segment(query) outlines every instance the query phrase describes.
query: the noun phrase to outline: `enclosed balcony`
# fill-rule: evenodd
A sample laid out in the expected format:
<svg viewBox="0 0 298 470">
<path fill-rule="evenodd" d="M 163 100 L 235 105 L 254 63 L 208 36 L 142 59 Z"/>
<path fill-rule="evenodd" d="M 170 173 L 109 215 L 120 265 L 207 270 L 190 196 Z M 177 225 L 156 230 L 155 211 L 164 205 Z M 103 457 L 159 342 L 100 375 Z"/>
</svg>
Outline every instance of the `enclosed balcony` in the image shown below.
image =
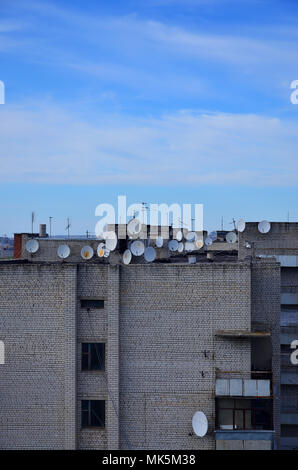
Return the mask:
<svg viewBox="0 0 298 470">
<path fill-rule="evenodd" d="M 217 371 L 216 386 L 216 413 L 215 434 L 216 440 L 221 440 L 254 441 L 268 441 L 272 442 L 274 430 L 273 427 L 273 404 L 272 381 L 272 373 L 268 371 L 231 372 Z"/>
</svg>

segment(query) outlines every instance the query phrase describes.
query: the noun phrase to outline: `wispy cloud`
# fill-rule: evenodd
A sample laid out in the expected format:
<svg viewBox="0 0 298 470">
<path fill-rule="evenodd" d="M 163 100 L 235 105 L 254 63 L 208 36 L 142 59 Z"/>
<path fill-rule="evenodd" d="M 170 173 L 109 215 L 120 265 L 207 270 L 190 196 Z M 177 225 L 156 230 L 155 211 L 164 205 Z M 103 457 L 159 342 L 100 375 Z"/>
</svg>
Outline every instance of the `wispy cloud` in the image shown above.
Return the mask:
<svg viewBox="0 0 298 470">
<path fill-rule="evenodd" d="M 0 181 L 86 184 L 123 183 L 162 184 L 166 185 L 207 183 L 256 186 L 261 185 L 275 186 L 290 185 L 297 186 L 298 165 L 294 149 L 298 147 L 298 131 L 296 125 L 273 118 L 254 115 L 237 115 L 220 113 L 206 114 L 185 111 L 155 119 L 138 119 L 126 116 L 103 116 L 100 125 L 91 124 L 64 110 L 48 106 L 33 110 L 5 107 L 1 112 L 0 143 L 1 162 Z"/>
</svg>

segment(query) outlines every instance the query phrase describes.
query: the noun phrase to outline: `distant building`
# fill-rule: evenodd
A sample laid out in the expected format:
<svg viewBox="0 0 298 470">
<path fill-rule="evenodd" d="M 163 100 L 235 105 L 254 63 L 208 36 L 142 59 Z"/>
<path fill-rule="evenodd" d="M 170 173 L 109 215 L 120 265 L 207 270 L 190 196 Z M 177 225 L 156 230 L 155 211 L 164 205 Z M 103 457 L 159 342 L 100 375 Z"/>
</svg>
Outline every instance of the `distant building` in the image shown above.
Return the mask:
<svg viewBox="0 0 298 470">
<path fill-rule="evenodd" d="M 251 231 L 248 224 L 248 231 L 240 235 L 238 260 L 238 243 L 230 245 L 222 241 L 193 252 L 196 263 L 189 263 L 186 254 L 169 254 L 167 247 L 162 248 L 153 264 L 145 262 L 143 257 L 133 257 L 131 265 L 123 265 L 121 255 L 127 246 L 127 240 L 121 240 L 109 258 L 99 258 L 96 253 L 98 240 L 69 238 L 62 240 L 36 236 L 39 250 L 32 254 L 25 250 L 26 243 L 31 236 L 27 234 L 15 234 L 15 260 L 0 262 L 0 338 L 5 344 L 5 364 L 0 366 L 0 449 L 277 449 L 280 444 L 280 333 L 281 276 L 280 263 L 273 258 L 258 258 L 242 247 Z M 208 433 L 203 437 L 197 437 L 192 430 L 192 416 L 198 410 L 204 412 L 208 420 Z M 92 246 L 95 254 L 90 260 L 81 259 L 81 250 L 84 245 Z M 70 247 L 70 255 L 62 261 L 56 251 L 61 243 Z"/>
</svg>

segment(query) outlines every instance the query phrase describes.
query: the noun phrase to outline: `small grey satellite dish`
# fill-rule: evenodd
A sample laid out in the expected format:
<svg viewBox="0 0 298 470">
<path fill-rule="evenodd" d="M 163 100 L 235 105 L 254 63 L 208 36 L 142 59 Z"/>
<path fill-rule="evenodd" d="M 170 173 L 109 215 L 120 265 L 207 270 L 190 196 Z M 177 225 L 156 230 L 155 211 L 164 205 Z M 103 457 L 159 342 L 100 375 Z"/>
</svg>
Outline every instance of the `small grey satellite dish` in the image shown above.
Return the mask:
<svg viewBox="0 0 298 470">
<path fill-rule="evenodd" d="M 68 245 L 60 245 L 58 248 L 57 253 L 59 258 L 64 259 L 66 259 L 70 254 L 70 249 Z"/>
<path fill-rule="evenodd" d="M 205 240 L 205 242 L 204 242 L 206 246 L 211 246 L 213 242 L 212 238 L 208 236 Z"/>
<path fill-rule="evenodd" d="M 175 237 L 178 242 L 180 242 L 182 240 L 183 236 L 182 231 L 179 230 L 176 234 Z"/>
<path fill-rule="evenodd" d="M 191 264 L 195 264 L 196 262 L 196 256 L 195 256 L 191 255 L 193 256 L 188 256 L 188 263 Z"/>
<path fill-rule="evenodd" d="M 160 236 L 156 238 L 155 243 L 156 247 L 161 248 L 163 245 L 163 237 Z"/>
<path fill-rule="evenodd" d="M 88 260 L 86 259 L 91 259 L 93 256 L 94 252 L 92 248 L 93 247 L 88 246 L 84 246 L 81 250 L 81 256 L 82 258 Z"/>
<path fill-rule="evenodd" d="M 156 256 L 156 251 L 152 246 L 151 248 L 150 246 L 146 248 L 144 252 L 144 257 L 147 262 L 153 262 L 155 260 Z"/>
<path fill-rule="evenodd" d="M 244 232 L 245 228 L 246 225 L 244 220 L 243 219 L 239 219 L 238 223 L 237 224 L 237 228 L 238 232 Z"/>
<path fill-rule="evenodd" d="M 128 223 L 127 228 L 127 230 L 128 234 L 132 236 L 136 235 L 140 233 L 142 228 L 140 221 L 137 219 L 133 219 Z"/>
<path fill-rule="evenodd" d="M 271 226 L 270 222 L 263 220 L 265 221 L 261 221 L 258 225 L 258 228 L 259 232 L 264 234 L 269 232 L 271 228 Z"/>
<path fill-rule="evenodd" d="M 145 249 L 143 241 L 137 240 L 133 242 L 131 246 L 131 251 L 134 256 L 140 256 L 144 254 Z"/>
<path fill-rule="evenodd" d="M 124 251 L 122 259 L 124 264 L 126 265 L 130 264 L 132 258 L 132 254 L 130 250 L 128 249 Z"/>
<path fill-rule="evenodd" d="M 178 249 L 179 244 L 177 240 L 170 240 L 168 244 L 168 247 L 169 251 L 174 252 L 176 252 Z"/>
<path fill-rule="evenodd" d="M 192 422 L 192 426 L 195 434 L 199 437 L 204 437 L 206 434 L 208 430 L 208 421 L 206 416 L 203 412 L 199 411 L 198 411 L 193 415 Z"/>
<path fill-rule="evenodd" d="M 26 250 L 30 253 L 35 253 L 37 252 L 39 248 L 39 244 L 37 240 L 33 239 L 30 239 L 26 244 Z"/>
<path fill-rule="evenodd" d="M 188 232 L 185 237 L 186 240 L 192 242 L 196 241 L 197 237 L 196 233 L 194 232 Z"/>
<path fill-rule="evenodd" d="M 195 244 L 192 242 L 187 241 L 185 244 L 185 250 L 186 252 L 190 252 L 195 250 Z"/>
<path fill-rule="evenodd" d="M 235 233 L 236 232 L 230 232 L 226 235 L 226 239 L 227 243 L 236 243 L 237 239 L 237 237 Z"/>
<path fill-rule="evenodd" d="M 117 236 L 115 232 L 111 231 L 110 232 L 106 232 L 106 237 L 105 235 L 106 244 L 105 242 L 106 248 L 110 251 L 114 251 L 117 245 Z"/>
<path fill-rule="evenodd" d="M 184 248 L 184 243 L 183 242 L 179 242 L 178 247 L 178 252 L 181 253 L 183 252 Z"/>
</svg>

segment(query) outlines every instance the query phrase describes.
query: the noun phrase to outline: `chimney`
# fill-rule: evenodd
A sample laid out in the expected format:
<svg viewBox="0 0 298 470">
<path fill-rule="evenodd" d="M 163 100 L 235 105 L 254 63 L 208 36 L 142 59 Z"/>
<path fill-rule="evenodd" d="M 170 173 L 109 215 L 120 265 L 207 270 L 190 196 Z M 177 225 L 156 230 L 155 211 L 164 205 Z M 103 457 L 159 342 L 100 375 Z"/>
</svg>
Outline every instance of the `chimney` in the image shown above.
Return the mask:
<svg viewBox="0 0 298 470">
<path fill-rule="evenodd" d="M 47 237 L 46 228 L 46 224 L 40 224 L 39 232 L 39 236 L 40 238 L 44 238 Z"/>
</svg>

